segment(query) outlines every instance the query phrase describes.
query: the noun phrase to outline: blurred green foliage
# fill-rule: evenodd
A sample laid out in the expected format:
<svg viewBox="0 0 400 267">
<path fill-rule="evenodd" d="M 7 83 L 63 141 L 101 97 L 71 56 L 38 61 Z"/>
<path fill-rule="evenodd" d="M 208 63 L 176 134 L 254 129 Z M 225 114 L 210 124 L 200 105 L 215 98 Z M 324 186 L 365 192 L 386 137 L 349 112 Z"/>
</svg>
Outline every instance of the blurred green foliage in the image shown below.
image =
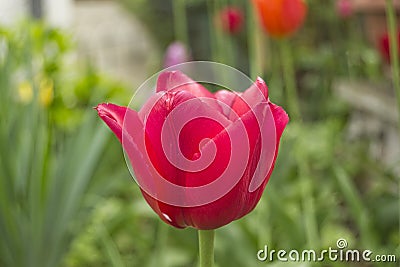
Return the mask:
<svg viewBox="0 0 400 267">
<path fill-rule="evenodd" d="M 95 266 L 197 266 L 197 235 L 194 229 L 177 230 L 161 222 L 146 204 L 139 190 L 129 177 L 118 142 L 89 108 L 107 100 L 126 105 L 130 97 L 123 86 L 105 77 L 90 65 L 70 63 L 69 57 L 73 46 L 67 34 L 38 23 L 26 22 L 14 28 L 0 28 L 0 195 L 0 266 L 64 266 L 72 267 Z M 330 246 L 335 247 L 337 238 L 346 238 L 351 248 L 369 249 L 378 254 L 397 254 L 400 241 L 397 178 L 369 156 L 367 140 L 349 141 L 346 137 L 346 126 L 350 109 L 332 94 L 332 84 L 337 77 L 382 80 L 380 55 L 362 38 L 359 16 L 345 20 L 339 19 L 333 10 L 334 0 L 324 1 L 313 1 L 305 27 L 292 40 L 302 107 L 304 123 L 290 123 L 284 134 L 275 170 L 259 204 L 253 213 L 218 230 L 216 234 L 216 266 L 299 266 L 299 264 L 257 262 L 256 253 L 266 245 L 274 249 L 325 249 Z M 147 24 L 162 50 L 174 39 L 171 1 L 157 0 L 120 0 Z M 194 59 L 212 59 L 212 49 L 209 26 L 210 18 L 208 0 L 187 1 L 190 43 Z M 275 54 L 277 43 L 269 39 L 265 76 L 270 88 L 271 99 L 284 106 L 279 55 Z M 239 56 L 235 66 L 247 72 L 249 63 L 247 48 L 248 31 L 243 31 L 240 35 L 223 39 L 234 43 L 233 50 Z M 328 262 L 316 264 L 303 262 L 301 266 L 380 266 L 379 264 Z M 243 6 L 248 6 L 244 1 L 225 1 Z M 388 267 L 397 264 L 385 263 Z"/>
<path fill-rule="evenodd" d="M 93 203 L 86 205 L 90 189 L 107 180 L 107 188 L 97 188 L 96 195 L 109 189 L 109 176 L 118 177 L 117 173 L 108 164 L 115 164 L 126 175 L 122 160 L 114 160 L 115 149 L 108 144 L 110 136 L 97 119 L 96 113 L 90 109 L 97 103 L 107 98 L 126 99 L 128 94 L 122 85 L 103 77 L 92 68 L 80 67 L 70 61 L 72 43 L 66 34 L 37 22 L 25 21 L 12 28 L 0 27 L 0 93 L 0 234 L 0 266 L 59 266 L 65 255 L 69 250 L 71 242 L 87 219 Z"/>
<path fill-rule="evenodd" d="M 351 248 L 370 249 L 376 253 L 393 254 L 398 251 L 399 235 L 397 178 L 378 163 L 368 157 L 368 140 L 350 141 L 346 139 L 346 124 L 349 113 L 348 107 L 333 95 L 332 88 L 335 79 L 342 77 L 353 79 L 383 80 L 382 63 L 377 51 L 366 42 L 361 29 L 362 19 L 358 14 L 348 19 L 340 19 L 334 10 L 335 0 L 314 2 L 309 5 L 309 15 L 305 26 L 292 39 L 293 53 L 305 122 L 301 124 L 291 123 L 284 135 L 276 167 L 259 205 L 252 214 L 217 231 L 216 242 L 216 266 L 300 266 L 283 263 L 263 264 L 256 260 L 256 252 L 265 245 L 277 249 L 299 249 L 336 247 L 337 238 L 346 238 Z M 196 266 L 196 234 L 193 229 L 177 230 L 162 224 L 146 206 L 138 190 L 134 196 L 124 194 L 124 188 L 119 197 L 105 200 L 103 207 L 116 212 L 103 225 L 109 232 L 113 242 L 113 251 L 118 254 L 113 262 L 101 259 L 101 248 L 96 249 L 97 260 L 80 250 L 80 245 L 92 250 L 101 241 L 103 236 L 93 234 L 93 227 L 97 227 L 96 219 L 88 228 L 86 237 L 78 240 L 69 259 L 74 266 L 96 265 L 103 266 Z M 189 45 L 195 60 L 213 60 L 213 48 L 221 52 L 218 47 L 213 46 L 212 32 L 216 31 L 217 37 L 225 50 L 231 45 L 231 56 L 236 57 L 235 67 L 247 72 L 252 59 L 248 57 L 248 30 L 232 37 L 222 36 L 213 23 L 213 17 L 219 7 L 229 4 L 235 4 L 247 9 L 248 1 L 209 1 L 202 0 L 186 2 L 188 25 Z M 176 38 L 173 29 L 173 10 L 171 1 L 150 0 L 146 1 L 121 0 L 125 6 L 144 22 L 163 51 Z M 284 105 L 280 72 L 281 65 L 276 40 L 266 40 L 266 71 L 265 76 L 270 88 L 271 100 Z M 317 266 L 380 266 L 364 263 L 324 262 Z M 220 61 L 233 65 L 230 58 L 218 55 Z M 302 266 L 314 266 L 314 263 L 302 263 Z M 99 210 L 96 216 L 101 216 L 105 211 Z M 134 203 L 125 207 L 126 201 Z M 397 266 L 392 262 L 385 266 Z"/>
</svg>

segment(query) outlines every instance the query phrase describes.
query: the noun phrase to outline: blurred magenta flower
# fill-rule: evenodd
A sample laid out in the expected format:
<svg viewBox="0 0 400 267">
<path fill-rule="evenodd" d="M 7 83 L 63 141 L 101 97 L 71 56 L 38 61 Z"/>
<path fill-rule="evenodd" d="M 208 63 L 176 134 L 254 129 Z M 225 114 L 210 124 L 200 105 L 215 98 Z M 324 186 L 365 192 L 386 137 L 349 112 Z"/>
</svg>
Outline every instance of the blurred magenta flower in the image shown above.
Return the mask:
<svg viewBox="0 0 400 267">
<path fill-rule="evenodd" d="M 353 13 L 353 6 L 350 0 L 337 0 L 336 3 L 336 9 L 339 16 L 343 18 L 347 18 L 351 16 Z"/>
<path fill-rule="evenodd" d="M 164 222 L 178 228 L 192 227 L 202 230 L 218 228 L 244 216 L 253 210 L 260 199 L 272 172 L 277 155 L 280 138 L 288 121 L 288 116 L 283 109 L 269 101 L 267 87 L 261 77 L 243 93 L 221 90 L 213 94 L 200 84 L 178 71 L 161 73 L 158 78 L 156 92 L 143 106 L 138 112 L 131 109 L 113 104 L 99 104 L 96 108 L 100 117 L 110 128 L 121 142 L 128 157 L 143 195 L 150 206 Z M 147 183 L 153 189 L 152 193 L 144 189 L 142 185 Z M 173 198 L 175 202 L 171 204 L 163 198 Z M 215 198 L 205 203 L 201 202 L 204 198 Z M 176 187 L 183 188 L 182 191 L 175 191 Z M 198 205 L 192 203 L 204 203 Z"/>
<path fill-rule="evenodd" d="M 390 48 L 389 37 L 388 33 L 384 33 L 386 34 L 382 35 L 379 41 L 379 47 L 378 47 L 381 54 L 381 55 L 387 63 L 390 63 L 391 60 L 390 55 Z M 398 44 L 398 48 L 400 52 L 400 31 L 397 32 Z"/>
<path fill-rule="evenodd" d="M 244 16 L 242 10 L 237 7 L 233 6 L 226 6 L 217 13 L 217 18 L 216 16 L 217 23 L 222 29 L 225 32 L 229 34 L 234 34 L 238 33 L 242 29 L 244 21 Z"/>
<path fill-rule="evenodd" d="M 292 34 L 298 30 L 303 24 L 306 16 L 307 10 L 307 6 L 304 0 L 252 0 L 253 4 L 254 4 L 260 18 L 260 21 L 264 29 L 267 33 L 273 37 L 281 38 L 286 37 Z"/>
<path fill-rule="evenodd" d="M 167 47 L 164 58 L 164 62 L 163 67 L 165 68 L 179 64 L 184 63 L 191 60 L 191 57 L 189 52 L 186 46 L 182 43 L 178 41 L 172 43 Z"/>
</svg>

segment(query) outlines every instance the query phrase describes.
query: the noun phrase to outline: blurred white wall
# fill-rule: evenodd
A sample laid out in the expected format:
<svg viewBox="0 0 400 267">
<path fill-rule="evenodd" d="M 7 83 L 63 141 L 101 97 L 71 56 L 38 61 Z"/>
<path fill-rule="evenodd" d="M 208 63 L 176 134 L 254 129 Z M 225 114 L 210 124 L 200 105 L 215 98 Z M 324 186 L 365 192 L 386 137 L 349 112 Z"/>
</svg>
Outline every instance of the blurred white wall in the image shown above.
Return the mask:
<svg viewBox="0 0 400 267">
<path fill-rule="evenodd" d="M 52 25 L 63 28 L 68 27 L 72 24 L 73 18 L 73 0 L 42 0 L 42 6 L 43 18 Z M 22 19 L 31 13 L 31 0 L 0 0 L 0 23 L 8 25 L 12 24 Z"/>
<path fill-rule="evenodd" d="M 72 33 L 75 37 L 78 48 L 78 57 L 91 60 L 101 71 L 109 74 L 113 77 L 127 83 L 134 89 L 150 75 L 148 74 L 153 72 L 155 66 L 159 65 L 159 55 L 151 37 L 141 23 L 114 0 L 103 1 L 48 0 L 47 0 L 41 0 L 43 19 L 51 25 L 63 28 Z M 18 21 L 31 14 L 31 0 L 0 0 L 0 24 L 10 25 Z"/>
<path fill-rule="evenodd" d="M 43 4 L 43 11 L 44 19 L 52 25 L 65 28 L 71 26 L 74 18 L 73 8 L 74 6 L 73 0 L 42 0 Z"/>
<path fill-rule="evenodd" d="M 21 20 L 24 16 L 28 14 L 30 9 L 28 0 L 0 0 L 0 23 L 2 24 L 6 24 L 8 25 L 13 23 L 16 21 Z"/>
<path fill-rule="evenodd" d="M 155 67 L 159 65 L 158 57 L 160 56 L 151 37 L 139 20 L 138 20 L 116 1 L 79 1 L 74 3 L 74 19 L 71 28 L 77 40 L 79 53 L 80 58 L 89 58 L 100 70 L 112 75 L 115 78 L 125 82 L 134 90 L 155 71 Z"/>
</svg>

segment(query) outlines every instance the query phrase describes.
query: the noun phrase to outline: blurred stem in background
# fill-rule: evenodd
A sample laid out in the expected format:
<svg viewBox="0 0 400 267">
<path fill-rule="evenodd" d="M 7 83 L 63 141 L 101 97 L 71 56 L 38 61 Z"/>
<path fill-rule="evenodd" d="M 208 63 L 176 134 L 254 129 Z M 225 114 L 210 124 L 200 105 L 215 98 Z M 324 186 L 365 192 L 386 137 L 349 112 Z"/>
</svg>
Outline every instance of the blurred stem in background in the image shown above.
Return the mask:
<svg viewBox="0 0 400 267">
<path fill-rule="evenodd" d="M 386 3 L 387 21 L 389 33 L 390 51 L 392 74 L 393 84 L 397 98 L 398 109 L 399 117 L 399 129 L 400 127 L 400 82 L 399 55 L 398 46 L 397 29 L 396 14 L 393 5 L 393 0 L 387 0 Z"/>
<path fill-rule="evenodd" d="M 295 68 L 294 68 L 290 44 L 288 38 L 283 38 L 285 39 L 279 40 L 279 46 L 281 58 L 283 73 L 283 78 L 285 83 L 286 101 L 288 108 L 289 116 L 292 121 L 297 121 L 301 119 L 298 95 L 297 91 L 296 84 Z"/>
<path fill-rule="evenodd" d="M 42 0 L 30 0 L 31 13 L 33 18 L 38 19 L 42 18 L 43 12 L 43 7 Z"/>
<path fill-rule="evenodd" d="M 266 62 L 271 63 L 270 59 L 266 57 L 266 37 L 262 31 L 261 25 L 257 21 L 256 11 L 254 5 L 247 5 L 247 36 L 249 64 L 249 70 L 250 78 L 254 81 L 257 77 L 261 77 L 264 79 Z M 261 225 L 266 221 L 267 223 L 271 218 L 271 209 L 270 205 L 272 205 L 268 199 L 271 196 L 263 196 L 260 201 L 256 210 L 257 218 Z M 272 240 L 272 233 L 270 225 L 266 227 L 260 227 L 257 238 L 257 247 L 262 247 L 266 241 Z M 265 79 L 268 86 L 270 83 L 269 79 Z"/>
<path fill-rule="evenodd" d="M 217 55 L 217 60 L 218 62 L 226 64 L 227 54 L 227 50 L 225 46 L 224 48 L 224 39 L 223 34 L 220 29 L 219 30 L 216 24 L 216 17 L 222 5 L 223 4 L 219 1 L 210 1 L 211 3 L 212 4 L 208 6 L 212 9 L 210 10 L 209 10 L 211 22 L 210 20 L 210 26 L 214 32 L 215 34 L 214 36 L 216 44 L 215 48 L 217 49 L 215 54 Z"/>
<path fill-rule="evenodd" d="M 175 33 L 175 39 L 182 42 L 183 43 L 188 47 L 190 46 L 189 41 L 187 25 L 187 20 L 186 7 L 185 0 L 172 0 L 173 10 L 174 27 Z"/>
<path fill-rule="evenodd" d="M 304 211 L 304 215 L 303 219 L 307 242 L 310 247 L 317 247 L 319 242 L 318 233 L 318 228 L 315 211 L 314 198 L 314 191 L 313 186 L 314 182 L 311 175 L 309 160 L 300 149 L 297 149 L 296 154 L 298 177 L 302 180 L 301 184 L 302 188 L 301 192 L 302 208 Z M 289 115 L 291 122 L 303 124 L 299 103 L 299 97 L 297 91 L 297 85 L 296 76 L 292 53 L 289 38 L 278 39 L 278 43 L 280 52 L 280 58 L 282 65 L 282 74 L 285 86 L 286 100 Z"/>
<path fill-rule="evenodd" d="M 306 234 L 307 242 L 310 247 L 317 247 L 319 238 L 318 237 L 318 229 L 315 212 L 313 182 L 311 175 L 310 167 L 308 158 L 299 149 L 297 152 L 297 165 L 299 176 L 299 178 L 303 180 L 302 184 L 302 207 L 304 211 L 304 225 Z M 303 123 L 299 105 L 299 97 L 297 92 L 295 68 L 293 63 L 293 59 L 289 39 L 285 38 L 279 41 L 279 47 L 280 51 L 285 89 L 286 95 L 286 101 L 288 108 L 291 121 Z"/>
<path fill-rule="evenodd" d="M 248 34 L 249 57 L 250 77 L 254 80 L 259 76 L 264 76 L 264 70 L 265 66 L 264 62 L 268 62 L 268 58 L 266 58 L 265 53 L 265 37 L 261 30 L 261 27 L 259 23 L 257 23 L 257 17 L 255 16 L 256 12 L 254 9 L 254 5 L 248 5 L 247 11 L 248 23 L 248 31 L 247 36 Z"/>
<path fill-rule="evenodd" d="M 114 267 L 126 267 L 121 254 L 116 244 L 112 238 L 108 230 L 103 223 L 100 222 L 98 227 L 96 230 L 99 232 L 97 233 L 101 238 L 101 242 L 104 248 L 109 260 L 109 263 Z"/>
<path fill-rule="evenodd" d="M 120 90 L 114 85 L 106 85 L 102 79 L 86 70 L 79 68 L 79 75 L 66 66 L 64 61 L 69 50 L 69 39 L 58 30 L 47 27 L 40 22 L 26 21 L 11 29 L 0 27 L 0 42 L 2 46 L 0 60 L 0 107 L 1 112 L 0 129 L 0 227 L 0 266 L 39 266 L 48 267 L 59 266 L 70 249 L 72 239 L 77 236 L 88 217 L 86 202 L 90 188 L 101 180 L 108 181 L 110 176 L 116 178 L 115 171 L 103 169 L 101 162 L 109 162 L 115 156 L 108 156 L 107 147 L 110 135 L 90 111 L 93 104 Z"/>
<path fill-rule="evenodd" d="M 214 1 L 210 0 L 207 0 L 208 27 L 210 32 L 211 53 L 211 56 L 212 60 L 217 61 L 219 61 L 219 53 L 218 49 L 217 34 L 214 25 Z"/>
<path fill-rule="evenodd" d="M 389 33 L 389 37 L 390 59 L 392 71 L 393 87 L 394 85 L 395 93 L 397 98 L 398 112 L 398 130 L 400 133 L 400 80 L 399 57 L 398 44 L 397 31 L 396 12 L 393 5 L 393 0 L 386 0 L 386 5 L 387 21 Z M 400 179 L 398 176 L 399 209 L 399 235 L 400 233 Z M 397 251 L 400 252 L 400 244 Z"/>
<path fill-rule="evenodd" d="M 355 185 L 344 168 L 340 166 L 333 166 L 333 170 L 334 174 L 339 186 L 339 188 L 342 193 L 347 204 L 352 210 L 352 215 L 358 227 L 360 234 L 361 246 L 362 244 L 363 248 L 376 249 L 376 241 L 373 235 L 373 231 L 371 227 L 370 219 L 371 217 L 364 205 L 361 197 Z"/>
<path fill-rule="evenodd" d="M 233 42 L 233 38 L 224 32 L 219 24 L 220 12 L 225 5 L 225 1 L 219 1 L 207 0 L 207 6 L 209 21 L 209 27 L 211 47 L 211 51 L 212 59 L 220 63 L 231 65 L 235 66 L 236 62 L 236 56 L 234 52 Z"/>
<path fill-rule="evenodd" d="M 221 23 L 221 11 L 226 5 L 226 1 L 219 1 L 207 0 L 206 5 L 207 5 L 208 21 L 208 25 L 210 37 L 211 49 L 211 56 L 212 60 L 219 63 L 226 64 L 232 66 L 236 66 L 238 62 L 237 53 L 237 48 L 234 43 L 234 38 L 227 33 L 223 31 Z M 221 82 L 223 84 L 228 82 L 229 77 L 223 71 L 218 74 Z"/>
<path fill-rule="evenodd" d="M 199 259 L 200 267 L 212 267 L 214 264 L 214 242 L 215 230 L 198 230 L 199 246 Z"/>
<path fill-rule="evenodd" d="M 299 171 L 299 176 L 302 180 L 301 184 L 302 206 L 304 213 L 304 225 L 306 236 L 308 246 L 312 248 L 319 247 L 318 226 L 315 214 L 314 196 L 314 191 L 313 186 L 314 182 L 311 175 L 310 166 L 308 158 L 299 150 L 297 152 L 298 169 Z"/>
<path fill-rule="evenodd" d="M 170 226 L 165 224 L 163 221 L 159 220 L 157 224 L 157 228 L 155 238 L 155 242 L 154 246 L 156 251 L 155 252 L 156 258 L 154 261 L 154 266 L 162 266 L 166 259 L 166 255 L 165 251 L 167 251 L 166 247 L 168 246 L 167 242 L 169 229 Z"/>
</svg>

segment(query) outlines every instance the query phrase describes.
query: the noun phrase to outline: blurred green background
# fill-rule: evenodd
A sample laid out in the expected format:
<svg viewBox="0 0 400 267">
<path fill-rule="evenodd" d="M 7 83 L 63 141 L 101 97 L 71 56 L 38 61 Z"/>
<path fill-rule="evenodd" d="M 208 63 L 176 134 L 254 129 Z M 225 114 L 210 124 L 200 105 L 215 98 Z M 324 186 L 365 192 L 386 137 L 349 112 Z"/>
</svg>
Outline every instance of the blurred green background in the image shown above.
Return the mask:
<svg viewBox="0 0 400 267">
<path fill-rule="evenodd" d="M 100 266 L 197 266 L 197 232 L 193 229 L 177 230 L 161 222 L 146 204 L 129 173 L 118 141 L 99 119 L 92 107 L 107 101 L 126 106 L 139 83 L 162 68 L 164 51 L 170 43 L 179 39 L 186 42 L 193 60 L 214 60 L 231 65 L 252 76 L 260 75 L 268 82 L 272 101 L 285 107 L 281 60 L 277 52 L 279 43 L 265 35 L 258 27 L 249 1 L 219 1 L 121 0 L 113 3 L 143 26 L 152 43 L 147 64 L 136 83 L 102 69 L 90 55 L 81 52 L 82 44 L 74 37 L 78 28 L 56 27 L 46 20 L 26 17 L 0 26 L 0 266 L 67 267 Z M 349 89 L 361 87 L 360 102 L 363 96 L 364 83 L 383 94 L 383 99 L 393 98 L 388 63 L 383 59 L 368 32 L 368 12 L 354 10 L 353 14 L 346 18 L 339 16 L 335 0 L 308 1 L 309 8 L 305 25 L 290 39 L 303 121 L 290 123 L 284 134 L 275 170 L 259 204 L 251 214 L 216 231 L 216 266 L 398 266 L 398 263 L 351 263 L 345 262 L 299 263 L 259 262 L 255 254 L 266 245 L 275 249 L 325 249 L 330 246 L 336 247 L 337 238 L 345 238 L 351 248 L 372 250 L 375 254 L 400 255 L 399 206 L 399 154 L 383 158 L 382 145 L 390 129 L 396 129 L 396 124 L 358 106 L 337 91 L 339 84 Z M 218 11 L 226 5 L 235 5 L 244 11 L 244 28 L 235 35 L 227 34 L 214 24 Z M 251 58 L 255 45 L 260 45 L 264 59 Z M 358 115 L 361 122 L 370 119 L 379 123 L 369 127 L 354 122 Z M 261 60 L 263 73 L 255 73 L 251 66 Z M 395 147 L 400 145 L 398 135 L 391 144 Z M 183 33 L 175 27 L 184 21 Z M 139 43 L 144 37 L 138 34 L 133 36 Z M 143 63 L 140 58 L 133 58 L 140 67 Z M 111 1 L 91 1 L 94 5 Z M 87 1 L 72 1 L 76 5 Z M 122 59 L 111 56 L 110 61 Z M 39 12 L 36 17 L 46 17 Z"/>
</svg>

